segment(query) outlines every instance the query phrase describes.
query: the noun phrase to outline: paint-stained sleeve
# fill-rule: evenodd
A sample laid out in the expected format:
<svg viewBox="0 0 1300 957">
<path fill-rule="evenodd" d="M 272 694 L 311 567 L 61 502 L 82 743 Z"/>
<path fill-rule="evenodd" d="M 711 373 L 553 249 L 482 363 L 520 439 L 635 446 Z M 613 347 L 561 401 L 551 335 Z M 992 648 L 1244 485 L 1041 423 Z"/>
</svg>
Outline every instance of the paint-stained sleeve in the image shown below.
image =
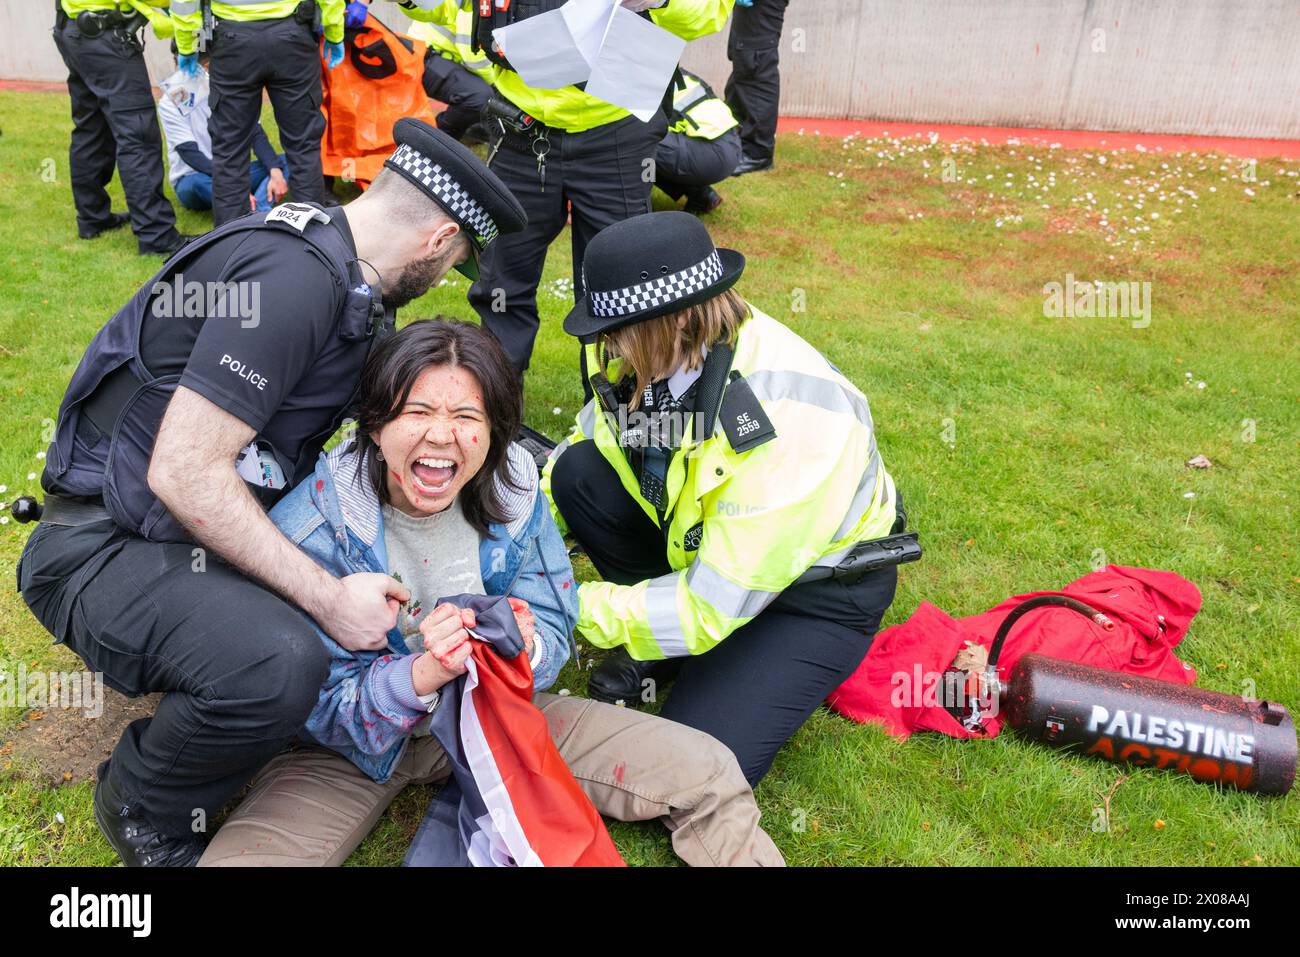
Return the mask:
<svg viewBox="0 0 1300 957">
<path fill-rule="evenodd" d="M 384 754 L 413 729 L 415 725 L 427 712 L 423 707 L 414 707 L 411 673 L 412 662 L 418 655 L 397 656 L 350 653 L 321 633 L 321 637 L 331 654 L 328 675 L 306 724 L 308 733 L 320 743 L 332 747 L 352 746 L 367 754 Z"/>
</svg>

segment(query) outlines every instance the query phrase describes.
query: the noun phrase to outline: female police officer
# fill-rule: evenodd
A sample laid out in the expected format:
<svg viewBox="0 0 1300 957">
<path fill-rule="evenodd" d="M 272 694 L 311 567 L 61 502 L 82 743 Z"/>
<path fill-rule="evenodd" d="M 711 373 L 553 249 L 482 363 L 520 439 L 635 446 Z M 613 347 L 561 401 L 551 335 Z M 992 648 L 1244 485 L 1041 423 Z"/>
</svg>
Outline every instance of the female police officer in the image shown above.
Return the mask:
<svg viewBox="0 0 1300 957">
<path fill-rule="evenodd" d="M 592 696 L 634 704 L 650 699 L 656 683 L 678 673 L 661 715 L 710 733 L 731 747 L 751 784 L 763 778 L 780 746 L 862 659 L 895 591 L 898 554 L 917 550 L 873 541 L 900 531 L 905 523 L 893 481 L 881 462 L 866 398 L 825 358 L 785 326 L 748 304 L 731 288 L 743 271 L 744 257 L 729 249 L 715 249 L 705 227 L 683 211 L 644 214 L 606 228 L 593 239 L 585 256 L 586 294 L 563 323 L 570 335 L 595 338 L 586 359 L 594 397 L 545 468 L 555 518 L 581 543 L 605 580 L 581 585 L 578 630 L 596 647 L 619 649 L 591 674 Z"/>
</svg>

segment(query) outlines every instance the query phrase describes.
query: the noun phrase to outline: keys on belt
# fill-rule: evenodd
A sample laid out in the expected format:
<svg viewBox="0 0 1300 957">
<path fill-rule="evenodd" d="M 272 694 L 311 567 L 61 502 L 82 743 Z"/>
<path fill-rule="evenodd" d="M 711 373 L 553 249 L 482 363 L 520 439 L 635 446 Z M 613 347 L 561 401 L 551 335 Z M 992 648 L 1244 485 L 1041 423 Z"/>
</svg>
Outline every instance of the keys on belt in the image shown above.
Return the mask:
<svg viewBox="0 0 1300 957">
<path fill-rule="evenodd" d="M 487 163 L 489 168 L 507 135 L 513 133 L 526 139 L 537 161 L 538 175 L 543 193 L 545 188 L 545 162 L 551 148 L 549 137 L 550 129 L 506 99 L 498 96 L 491 96 L 484 109 L 484 116 L 498 126 L 500 133 L 488 154 Z"/>
</svg>

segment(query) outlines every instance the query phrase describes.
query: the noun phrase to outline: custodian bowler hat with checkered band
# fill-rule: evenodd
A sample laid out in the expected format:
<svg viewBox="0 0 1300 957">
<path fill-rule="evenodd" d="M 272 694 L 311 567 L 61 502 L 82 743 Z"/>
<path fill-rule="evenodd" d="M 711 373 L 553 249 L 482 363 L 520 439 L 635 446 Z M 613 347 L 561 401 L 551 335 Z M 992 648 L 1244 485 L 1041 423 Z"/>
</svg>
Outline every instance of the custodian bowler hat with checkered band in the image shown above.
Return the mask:
<svg viewBox="0 0 1300 957">
<path fill-rule="evenodd" d="M 477 257 L 499 233 L 519 231 L 526 223 L 525 211 L 506 185 L 465 146 L 423 121 L 407 117 L 395 123 L 393 134 L 397 148 L 384 164 L 426 193 L 460 224 L 471 244 L 472 257 L 456 268 L 472 279 L 478 279 Z"/>
<path fill-rule="evenodd" d="M 715 247 L 707 230 L 694 215 L 679 211 L 664 211 L 638 215 L 605 228 L 587 245 L 583 265 L 585 296 L 568 314 L 563 325 L 568 334 L 582 337 L 674 312 L 715 297 L 731 287 L 742 274 L 746 260 L 740 252 Z"/>
</svg>

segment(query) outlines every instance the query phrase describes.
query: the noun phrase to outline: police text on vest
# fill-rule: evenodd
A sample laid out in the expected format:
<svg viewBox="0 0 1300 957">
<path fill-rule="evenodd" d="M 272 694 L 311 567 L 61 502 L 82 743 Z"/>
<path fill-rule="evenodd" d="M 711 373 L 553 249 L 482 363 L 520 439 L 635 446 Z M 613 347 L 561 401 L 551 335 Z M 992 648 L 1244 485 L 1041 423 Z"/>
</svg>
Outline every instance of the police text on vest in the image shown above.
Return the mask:
<svg viewBox="0 0 1300 957">
<path fill-rule="evenodd" d="M 267 381 L 266 377 L 252 369 L 244 363 L 234 359 L 228 354 L 224 354 L 220 362 L 221 366 L 227 367 L 241 378 L 246 380 L 260 391 L 264 391 Z"/>
</svg>

